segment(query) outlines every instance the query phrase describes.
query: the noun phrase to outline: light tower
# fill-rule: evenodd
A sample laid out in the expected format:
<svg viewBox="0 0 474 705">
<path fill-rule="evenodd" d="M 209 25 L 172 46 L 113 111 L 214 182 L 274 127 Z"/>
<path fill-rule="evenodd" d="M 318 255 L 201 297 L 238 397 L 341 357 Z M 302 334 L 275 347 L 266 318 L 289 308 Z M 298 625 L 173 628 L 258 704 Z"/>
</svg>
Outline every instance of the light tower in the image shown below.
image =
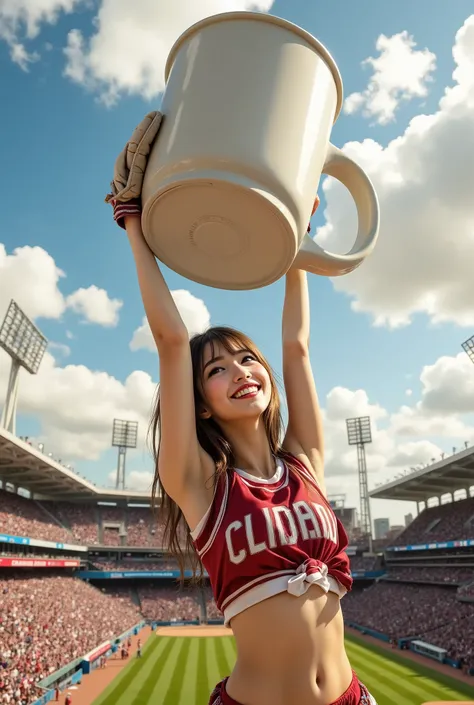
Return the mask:
<svg viewBox="0 0 474 705">
<path fill-rule="evenodd" d="M 20 367 L 24 367 L 31 375 L 37 373 L 47 347 L 48 341 L 40 331 L 12 299 L 0 329 L 0 347 L 11 357 L 11 366 L 4 407 L 0 421 L 0 426 L 16 436 L 16 415 L 18 396 L 18 387 Z"/>
<path fill-rule="evenodd" d="M 125 489 L 125 476 L 126 454 L 127 448 L 136 448 L 137 444 L 137 440 L 138 422 L 114 419 L 113 423 L 112 446 L 118 448 L 118 456 L 116 482 L 116 489 Z"/>
<path fill-rule="evenodd" d="M 368 490 L 368 484 L 365 445 L 372 442 L 371 429 L 371 421 L 369 416 L 346 419 L 348 441 L 349 445 L 356 445 L 357 449 L 359 482 L 360 504 L 361 514 L 361 528 L 362 534 L 368 537 L 369 543 L 369 549 L 372 553 L 372 530 L 370 506 L 370 502 Z"/>
<path fill-rule="evenodd" d="M 472 362 L 474 363 L 474 336 L 473 336 L 467 340 L 463 343 L 462 342 L 462 346 L 464 350 Z"/>
</svg>

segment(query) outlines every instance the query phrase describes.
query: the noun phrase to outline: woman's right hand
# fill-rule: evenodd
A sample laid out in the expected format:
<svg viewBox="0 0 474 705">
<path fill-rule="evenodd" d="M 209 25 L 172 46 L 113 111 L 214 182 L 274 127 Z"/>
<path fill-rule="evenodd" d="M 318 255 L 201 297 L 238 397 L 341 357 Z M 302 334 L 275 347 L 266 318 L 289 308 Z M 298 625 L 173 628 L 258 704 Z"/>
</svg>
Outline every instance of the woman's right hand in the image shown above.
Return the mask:
<svg viewBox="0 0 474 705">
<path fill-rule="evenodd" d="M 141 190 L 148 157 L 161 125 L 163 116 L 159 111 L 153 111 L 146 115 L 134 131 L 131 138 L 127 143 L 116 160 L 114 168 L 114 175 L 111 185 L 111 192 L 106 197 L 105 201 L 111 203 L 114 209 L 114 219 L 123 228 L 125 217 L 141 214 Z"/>
</svg>

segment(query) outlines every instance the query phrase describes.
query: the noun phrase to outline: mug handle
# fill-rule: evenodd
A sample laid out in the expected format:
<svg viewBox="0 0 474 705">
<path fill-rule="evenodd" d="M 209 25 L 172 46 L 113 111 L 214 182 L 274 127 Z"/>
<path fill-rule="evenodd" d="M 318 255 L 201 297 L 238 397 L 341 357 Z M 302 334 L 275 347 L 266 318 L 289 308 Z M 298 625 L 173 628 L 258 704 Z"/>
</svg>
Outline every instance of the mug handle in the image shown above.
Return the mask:
<svg viewBox="0 0 474 705">
<path fill-rule="evenodd" d="M 358 231 L 356 241 L 350 251 L 346 254 L 337 254 L 329 252 L 319 245 L 306 233 L 292 266 L 315 274 L 334 277 L 349 273 L 361 264 L 374 248 L 378 237 L 380 216 L 377 196 L 371 181 L 362 168 L 339 149 L 330 143 L 322 173 L 335 178 L 339 181 L 349 190 L 357 207 L 358 221 Z"/>
</svg>

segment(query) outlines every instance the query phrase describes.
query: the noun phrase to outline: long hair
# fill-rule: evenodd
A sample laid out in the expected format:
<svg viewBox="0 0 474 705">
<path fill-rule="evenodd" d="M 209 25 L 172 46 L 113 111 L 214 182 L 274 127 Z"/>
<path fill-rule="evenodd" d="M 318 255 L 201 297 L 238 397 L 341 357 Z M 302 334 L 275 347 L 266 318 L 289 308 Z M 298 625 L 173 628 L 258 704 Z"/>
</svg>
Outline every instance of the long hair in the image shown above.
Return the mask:
<svg viewBox="0 0 474 705">
<path fill-rule="evenodd" d="M 214 488 L 222 475 L 235 465 L 234 451 L 219 425 L 213 418 L 203 419 L 200 413 L 205 405 L 202 389 L 204 354 L 207 345 L 211 347 L 212 358 L 217 347 L 232 353 L 239 349 L 249 351 L 265 368 L 269 376 L 271 388 L 270 401 L 262 416 L 271 452 L 275 455 L 279 454 L 283 425 L 280 409 L 280 400 L 275 377 L 269 364 L 250 338 L 241 332 L 229 327 L 211 327 L 203 333 L 195 335 L 190 339 L 190 349 L 192 361 L 196 431 L 199 444 L 207 452 L 214 462 L 215 472 L 209 479 Z M 150 427 L 155 468 L 152 490 L 152 505 L 157 506 L 157 499 L 161 500 L 160 505 L 160 513 L 164 516 L 165 524 L 163 545 L 177 558 L 183 582 L 185 567 L 191 570 L 194 579 L 202 576 L 202 565 L 194 548 L 189 528 L 179 507 L 164 490 L 159 474 L 160 422 L 160 399 L 158 390 Z"/>
</svg>

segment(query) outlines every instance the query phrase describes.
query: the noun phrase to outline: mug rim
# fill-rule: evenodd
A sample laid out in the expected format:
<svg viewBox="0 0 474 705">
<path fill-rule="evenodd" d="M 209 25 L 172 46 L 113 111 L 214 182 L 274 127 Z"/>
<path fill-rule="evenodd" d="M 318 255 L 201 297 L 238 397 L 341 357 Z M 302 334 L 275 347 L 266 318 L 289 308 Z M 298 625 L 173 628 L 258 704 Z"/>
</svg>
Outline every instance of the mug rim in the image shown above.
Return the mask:
<svg viewBox="0 0 474 705">
<path fill-rule="evenodd" d="M 275 24 L 293 32 L 315 48 L 330 70 L 336 86 L 337 96 L 336 108 L 333 123 L 335 123 L 341 111 L 343 103 L 343 84 L 341 75 L 335 60 L 325 46 L 311 34 L 294 23 L 280 17 L 260 12 L 236 11 L 212 15 L 195 23 L 182 33 L 174 43 L 169 52 L 165 67 L 165 84 L 167 82 L 177 54 L 183 43 L 193 35 L 205 27 L 225 21 L 242 20 L 253 20 Z"/>
</svg>

